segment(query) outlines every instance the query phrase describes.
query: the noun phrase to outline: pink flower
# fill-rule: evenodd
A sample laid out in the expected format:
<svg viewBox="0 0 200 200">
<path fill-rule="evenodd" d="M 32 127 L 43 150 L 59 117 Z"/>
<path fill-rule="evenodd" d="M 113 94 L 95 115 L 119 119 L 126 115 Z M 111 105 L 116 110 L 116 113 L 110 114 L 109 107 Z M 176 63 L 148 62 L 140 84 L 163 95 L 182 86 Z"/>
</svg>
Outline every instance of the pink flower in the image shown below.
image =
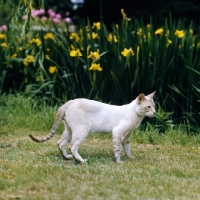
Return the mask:
<svg viewBox="0 0 200 200">
<path fill-rule="evenodd" d="M 46 16 L 42 16 L 41 19 L 43 21 L 47 20 L 47 17 Z"/>
<path fill-rule="evenodd" d="M 67 17 L 66 19 L 65 17 L 65 22 L 70 23 L 71 22 L 71 18 Z"/>
<path fill-rule="evenodd" d="M 36 16 L 45 14 L 45 10 L 43 9 L 37 10 L 33 9 L 31 13 L 32 17 L 36 17 Z"/>
<path fill-rule="evenodd" d="M 61 20 L 57 18 L 53 18 L 52 21 L 55 23 L 60 23 Z"/>
<path fill-rule="evenodd" d="M 6 25 L 2 25 L 1 30 L 6 31 L 7 31 L 7 26 Z"/>
<path fill-rule="evenodd" d="M 67 15 L 65 16 L 69 16 L 70 14 L 71 13 L 67 11 L 65 14 Z"/>
<path fill-rule="evenodd" d="M 58 19 L 62 19 L 62 18 L 61 14 L 56 14 L 56 16 L 54 16 Z"/>
<path fill-rule="evenodd" d="M 56 15 L 56 13 L 51 9 L 50 9 L 47 11 L 50 17 L 55 17 Z"/>
<path fill-rule="evenodd" d="M 39 12 L 40 16 L 41 15 L 45 14 L 45 10 L 44 9 L 40 9 Z"/>
<path fill-rule="evenodd" d="M 29 17 L 26 15 L 25 15 L 21 17 L 23 18 L 21 19 L 25 20 Z"/>
</svg>

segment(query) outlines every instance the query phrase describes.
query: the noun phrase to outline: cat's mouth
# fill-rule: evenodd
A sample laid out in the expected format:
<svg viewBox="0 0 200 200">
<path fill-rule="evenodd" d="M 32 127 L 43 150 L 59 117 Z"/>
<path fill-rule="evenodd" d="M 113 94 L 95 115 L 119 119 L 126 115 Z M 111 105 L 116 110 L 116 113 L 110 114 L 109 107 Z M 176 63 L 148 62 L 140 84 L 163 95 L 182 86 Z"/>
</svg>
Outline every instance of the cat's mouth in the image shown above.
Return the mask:
<svg viewBox="0 0 200 200">
<path fill-rule="evenodd" d="M 148 115 L 145 116 L 152 118 L 155 117 L 155 114 L 150 114 Z"/>
</svg>

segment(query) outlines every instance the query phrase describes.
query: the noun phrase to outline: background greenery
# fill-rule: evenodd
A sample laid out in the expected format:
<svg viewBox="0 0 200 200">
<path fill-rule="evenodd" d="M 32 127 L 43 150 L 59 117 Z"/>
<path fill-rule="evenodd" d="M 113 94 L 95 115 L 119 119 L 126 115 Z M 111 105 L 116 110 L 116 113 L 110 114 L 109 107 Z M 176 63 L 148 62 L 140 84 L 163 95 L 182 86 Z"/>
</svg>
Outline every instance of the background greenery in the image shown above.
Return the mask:
<svg viewBox="0 0 200 200">
<path fill-rule="evenodd" d="M 31 1 L 19 1 L 17 7 L 12 4 L 1 4 L 12 11 L 8 19 L 7 30 L 1 30 L 0 41 L 0 90 L 1 94 L 19 93 L 33 97 L 38 96 L 42 97 L 50 103 L 61 102 L 71 99 L 82 97 L 93 99 L 107 103 L 122 105 L 129 102 L 136 98 L 139 93 L 143 92 L 147 94 L 156 90 L 156 101 L 159 112 L 156 119 L 161 123 L 165 123 L 170 126 L 173 125 L 172 119 L 177 123 L 184 123 L 186 126 L 193 125 L 197 126 L 199 119 L 199 102 L 200 98 L 199 89 L 199 72 L 200 30 L 198 26 L 192 22 L 188 23 L 184 18 L 176 20 L 169 14 L 159 25 L 155 25 L 154 21 L 150 16 L 148 24 L 142 20 L 130 18 L 127 14 L 125 10 L 118 10 L 121 16 L 121 20 L 108 26 L 104 21 L 97 21 L 93 23 L 88 19 L 81 21 L 75 26 L 71 18 L 69 13 L 44 10 L 42 14 L 33 14 L 37 11 L 42 9 L 44 5 L 42 0 L 35 3 Z"/>
</svg>

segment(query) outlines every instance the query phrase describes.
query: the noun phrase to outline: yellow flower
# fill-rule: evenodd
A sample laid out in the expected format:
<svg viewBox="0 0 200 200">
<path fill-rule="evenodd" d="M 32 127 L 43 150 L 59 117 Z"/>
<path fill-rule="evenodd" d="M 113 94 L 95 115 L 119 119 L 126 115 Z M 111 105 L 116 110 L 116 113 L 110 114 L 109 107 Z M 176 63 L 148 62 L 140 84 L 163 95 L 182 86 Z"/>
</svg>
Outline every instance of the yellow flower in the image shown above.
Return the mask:
<svg viewBox="0 0 200 200">
<path fill-rule="evenodd" d="M 34 39 L 36 38 L 32 38 L 30 41 L 31 44 L 35 43 L 37 46 L 40 46 L 42 43 L 40 39 L 38 38 Z"/>
<path fill-rule="evenodd" d="M 114 35 L 114 42 L 117 43 L 118 41 L 117 36 Z"/>
<path fill-rule="evenodd" d="M 95 27 L 99 30 L 100 30 L 100 22 L 95 23 L 94 21 L 92 28 L 96 28 Z"/>
<path fill-rule="evenodd" d="M 108 37 L 108 41 L 110 42 L 114 41 L 116 44 L 118 41 L 118 40 L 115 34 L 114 37 L 112 33 L 110 33 Z"/>
<path fill-rule="evenodd" d="M 90 55 L 89 53 L 88 58 L 90 58 L 94 60 L 94 59 L 98 59 L 100 55 L 99 54 L 99 50 L 96 51 L 98 52 L 90 52 Z"/>
<path fill-rule="evenodd" d="M 24 49 L 21 47 L 19 47 L 18 50 L 21 51 Z"/>
<path fill-rule="evenodd" d="M 17 54 L 16 53 L 12 55 L 11 57 L 12 59 L 18 56 L 17 55 Z"/>
<path fill-rule="evenodd" d="M 55 40 L 55 38 L 53 34 L 51 33 L 47 33 L 44 35 L 44 39 L 48 39 Z"/>
<path fill-rule="evenodd" d="M 142 33 L 142 29 L 141 28 L 137 31 L 137 35 L 141 35 Z"/>
<path fill-rule="evenodd" d="M 124 17 L 125 14 L 124 9 L 121 9 L 121 12 Z"/>
<path fill-rule="evenodd" d="M 58 72 L 58 70 L 56 66 L 50 66 L 49 69 L 48 69 L 50 74 L 54 74 L 54 73 Z"/>
<path fill-rule="evenodd" d="M 148 29 L 150 29 L 151 26 L 149 25 L 151 24 L 147 24 L 146 27 Z"/>
<path fill-rule="evenodd" d="M 48 60 L 50 60 L 50 56 L 48 55 L 49 54 L 45 55 L 45 58 Z"/>
<path fill-rule="evenodd" d="M 0 32 L 0 39 L 2 39 L 6 40 L 6 35 L 5 34 L 1 34 Z"/>
<path fill-rule="evenodd" d="M 70 45 L 71 49 L 74 50 L 75 50 L 75 47 L 72 45 Z"/>
<path fill-rule="evenodd" d="M 4 48 L 8 47 L 7 46 L 6 42 L 4 42 L 0 45 Z"/>
<path fill-rule="evenodd" d="M 70 55 L 71 57 L 82 56 L 82 55 L 79 49 L 77 50 L 72 50 L 70 51 Z"/>
<path fill-rule="evenodd" d="M 87 47 L 87 53 L 88 53 L 91 47 L 89 44 Z"/>
<path fill-rule="evenodd" d="M 45 50 L 49 52 L 50 50 L 50 48 L 48 48 Z"/>
<path fill-rule="evenodd" d="M 140 50 L 140 46 L 138 46 L 137 49 L 137 55 L 138 55 Z"/>
<path fill-rule="evenodd" d="M 190 29 L 190 34 L 193 35 L 193 31 L 194 30 Z"/>
<path fill-rule="evenodd" d="M 34 57 L 32 55 L 28 55 L 26 56 L 27 62 L 34 62 Z"/>
<path fill-rule="evenodd" d="M 122 55 L 126 57 L 129 55 L 132 55 L 133 57 L 134 53 L 132 49 L 133 48 L 127 49 L 125 48 L 124 51 L 121 52 Z"/>
<path fill-rule="evenodd" d="M 25 60 L 24 59 L 23 64 L 26 66 L 28 66 L 29 63 Z"/>
<path fill-rule="evenodd" d="M 168 43 L 171 44 L 172 44 L 172 41 L 168 39 Z"/>
<path fill-rule="evenodd" d="M 182 30 L 176 30 L 175 32 L 175 36 L 176 34 L 178 38 L 180 38 L 184 37 L 184 31 Z"/>
<path fill-rule="evenodd" d="M 72 39 L 70 40 L 75 39 L 76 43 L 77 42 L 80 40 L 79 35 L 75 32 L 74 32 L 70 34 L 70 39 Z"/>
<path fill-rule="evenodd" d="M 90 66 L 89 70 L 93 70 L 102 71 L 103 70 L 100 66 L 100 64 L 92 63 L 91 68 Z"/>
<path fill-rule="evenodd" d="M 34 62 L 34 57 L 31 55 L 26 55 L 26 58 L 23 60 L 23 64 L 26 66 L 28 66 L 29 63 Z"/>
<path fill-rule="evenodd" d="M 169 39 L 168 38 L 166 46 L 168 47 L 171 43 L 172 45 L 172 41 Z"/>
<path fill-rule="evenodd" d="M 90 34 L 89 32 L 87 35 L 88 40 L 89 39 L 90 40 L 91 39 Z"/>
<path fill-rule="evenodd" d="M 131 19 L 127 17 L 127 16 L 124 11 L 124 9 L 121 9 L 121 11 L 122 15 L 125 20 L 130 21 Z"/>
<path fill-rule="evenodd" d="M 119 29 L 119 25 L 117 23 L 115 26 L 117 30 Z"/>
<path fill-rule="evenodd" d="M 92 33 L 92 38 L 94 39 L 98 37 L 98 34 L 97 34 L 93 32 Z"/>
<path fill-rule="evenodd" d="M 149 39 L 150 39 L 151 35 L 149 31 L 147 36 L 148 38 Z"/>
<path fill-rule="evenodd" d="M 163 28 L 160 28 L 156 30 L 155 33 L 156 34 L 162 34 L 163 32 Z"/>
<path fill-rule="evenodd" d="M 112 41 L 113 37 L 112 33 L 111 32 L 108 36 L 108 39 L 107 39 L 110 43 Z"/>
</svg>

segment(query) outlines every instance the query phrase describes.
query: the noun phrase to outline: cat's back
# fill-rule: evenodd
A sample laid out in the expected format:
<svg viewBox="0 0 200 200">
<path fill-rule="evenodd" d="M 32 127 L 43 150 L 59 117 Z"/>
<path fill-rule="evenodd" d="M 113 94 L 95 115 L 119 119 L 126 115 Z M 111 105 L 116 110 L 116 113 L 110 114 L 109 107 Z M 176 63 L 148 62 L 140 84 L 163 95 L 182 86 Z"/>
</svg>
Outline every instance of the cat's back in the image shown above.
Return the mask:
<svg viewBox="0 0 200 200">
<path fill-rule="evenodd" d="M 104 107 L 112 107 L 112 105 L 106 104 L 98 101 L 86 99 L 87 98 L 76 98 L 78 99 L 71 100 L 67 102 L 68 106 L 72 107 L 83 108 L 88 109 L 92 109 L 96 108 L 96 109 Z"/>
<path fill-rule="evenodd" d="M 80 112 L 80 111 L 91 112 L 104 112 L 102 111 L 111 112 L 117 110 L 115 109 L 120 109 L 121 106 L 118 106 L 107 104 L 93 100 L 91 100 L 83 98 L 76 98 L 78 99 L 71 100 L 67 102 L 67 103 L 63 105 L 67 110 L 76 110 Z"/>
</svg>

